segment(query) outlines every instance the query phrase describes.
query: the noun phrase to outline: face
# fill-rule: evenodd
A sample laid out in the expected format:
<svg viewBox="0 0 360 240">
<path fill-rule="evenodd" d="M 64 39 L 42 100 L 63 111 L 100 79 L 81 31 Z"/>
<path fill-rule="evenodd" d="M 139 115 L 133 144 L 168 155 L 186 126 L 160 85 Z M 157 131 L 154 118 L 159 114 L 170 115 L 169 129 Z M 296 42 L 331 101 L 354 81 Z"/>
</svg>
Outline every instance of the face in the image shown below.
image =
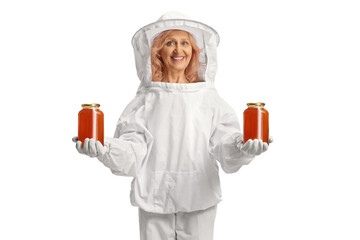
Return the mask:
<svg viewBox="0 0 360 240">
<path fill-rule="evenodd" d="M 190 43 L 189 36 L 187 32 L 179 30 L 172 33 L 165 39 L 165 43 L 163 47 L 159 53 L 166 68 L 170 70 L 184 71 L 188 65 L 191 59 L 192 55 L 192 47 Z"/>
</svg>

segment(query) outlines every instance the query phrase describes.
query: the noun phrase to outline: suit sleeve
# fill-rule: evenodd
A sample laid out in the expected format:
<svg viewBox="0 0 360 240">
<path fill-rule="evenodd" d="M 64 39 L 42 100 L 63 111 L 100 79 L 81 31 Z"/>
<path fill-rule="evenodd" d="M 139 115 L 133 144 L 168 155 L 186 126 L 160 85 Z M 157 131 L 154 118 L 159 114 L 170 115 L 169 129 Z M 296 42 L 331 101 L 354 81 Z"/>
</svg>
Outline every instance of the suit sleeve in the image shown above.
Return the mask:
<svg viewBox="0 0 360 240">
<path fill-rule="evenodd" d="M 144 115 L 144 104 L 142 96 L 137 96 L 125 109 L 120 118 L 117 124 L 116 130 L 113 138 L 105 138 L 105 147 L 107 148 L 107 152 L 103 155 L 99 157 L 99 160 L 110 169 L 113 174 L 123 176 L 137 177 L 140 172 L 148 156 L 147 153 L 151 150 L 153 139 L 152 135 L 145 126 Z"/>
<path fill-rule="evenodd" d="M 239 148 L 242 143 L 242 135 L 236 113 L 231 107 L 224 102 L 223 106 L 221 108 L 225 111 L 221 111 L 218 115 L 216 123 L 210 139 L 209 146 L 210 156 L 214 159 L 219 162 L 224 172 L 229 173 L 233 173 L 238 171 L 243 165 L 247 165 L 254 159 L 254 155 L 249 155 L 239 150 Z"/>
</svg>

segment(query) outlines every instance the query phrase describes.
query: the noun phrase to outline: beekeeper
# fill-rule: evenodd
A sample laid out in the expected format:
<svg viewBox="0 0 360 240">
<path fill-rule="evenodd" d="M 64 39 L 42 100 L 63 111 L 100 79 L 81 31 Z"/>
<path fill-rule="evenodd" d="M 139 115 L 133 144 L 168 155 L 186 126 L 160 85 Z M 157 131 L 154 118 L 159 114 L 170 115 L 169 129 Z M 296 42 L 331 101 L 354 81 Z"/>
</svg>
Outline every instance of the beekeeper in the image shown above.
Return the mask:
<svg viewBox="0 0 360 240">
<path fill-rule="evenodd" d="M 78 151 L 91 157 L 96 157 L 116 175 L 133 177 L 131 188 L 131 204 L 139 208 L 140 234 L 142 240 L 184 239 L 213 240 L 213 229 L 217 205 L 221 200 L 221 191 L 219 179 L 219 164 L 226 173 L 233 173 L 251 162 L 255 156 L 268 150 L 268 144 L 257 139 L 248 141 L 244 144 L 236 113 L 218 94 L 214 86 L 217 63 L 216 49 L 219 42 L 219 37 L 216 31 L 205 24 L 195 21 L 184 15 L 176 12 L 171 12 L 164 15 L 157 21 L 142 28 L 134 34 L 132 41 L 135 55 L 137 72 L 141 82 L 135 97 L 127 106 L 121 115 L 113 138 L 106 137 L 104 146 L 92 139 L 86 139 L 83 147 L 80 141 L 75 142 Z"/>
</svg>

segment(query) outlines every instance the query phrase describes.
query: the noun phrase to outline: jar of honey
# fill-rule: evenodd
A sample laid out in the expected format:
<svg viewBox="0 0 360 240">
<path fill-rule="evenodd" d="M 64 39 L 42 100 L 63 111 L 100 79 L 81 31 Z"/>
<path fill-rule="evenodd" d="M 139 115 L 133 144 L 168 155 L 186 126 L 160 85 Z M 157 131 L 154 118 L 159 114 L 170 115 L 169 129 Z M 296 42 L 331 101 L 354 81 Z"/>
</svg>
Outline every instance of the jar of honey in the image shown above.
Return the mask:
<svg viewBox="0 0 360 240">
<path fill-rule="evenodd" d="M 244 111 L 243 121 L 244 137 L 244 144 L 247 140 L 252 139 L 252 140 L 256 139 L 260 139 L 264 142 L 269 143 L 269 115 L 268 111 L 264 108 L 265 104 L 266 103 L 247 103 L 248 108 Z"/>
<path fill-rule="evenodd" d="M 84 144 L 85 137 L 86 138 L 92 139 L 91 138 L 95 139 L 95 141 L 100 141 L 104 146 L 104 116 L 103 112 L 99 109 L 100 105 L 101 104 L 83 104 L 81 105 L 83 109 L 78 113 L 78 141 L 80 141 Z"/>
</svg>

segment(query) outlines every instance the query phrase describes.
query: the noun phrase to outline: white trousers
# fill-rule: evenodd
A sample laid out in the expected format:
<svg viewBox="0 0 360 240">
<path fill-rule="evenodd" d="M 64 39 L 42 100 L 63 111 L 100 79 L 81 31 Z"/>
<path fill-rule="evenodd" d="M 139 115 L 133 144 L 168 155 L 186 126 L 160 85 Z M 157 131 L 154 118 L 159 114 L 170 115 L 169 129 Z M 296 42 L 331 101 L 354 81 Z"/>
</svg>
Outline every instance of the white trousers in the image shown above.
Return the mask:
<svg viewBox="0 0 360 240">
<path fill-rule="evenodd" d="M 180 212 L 172 214 L 160 214 L 147 212 L 139 208 L 140 240 L 213 240 L 214 223 L 215 221 L 217 206 L 216 205 L 207 209 L 191 212 Z"/>
</svg>

